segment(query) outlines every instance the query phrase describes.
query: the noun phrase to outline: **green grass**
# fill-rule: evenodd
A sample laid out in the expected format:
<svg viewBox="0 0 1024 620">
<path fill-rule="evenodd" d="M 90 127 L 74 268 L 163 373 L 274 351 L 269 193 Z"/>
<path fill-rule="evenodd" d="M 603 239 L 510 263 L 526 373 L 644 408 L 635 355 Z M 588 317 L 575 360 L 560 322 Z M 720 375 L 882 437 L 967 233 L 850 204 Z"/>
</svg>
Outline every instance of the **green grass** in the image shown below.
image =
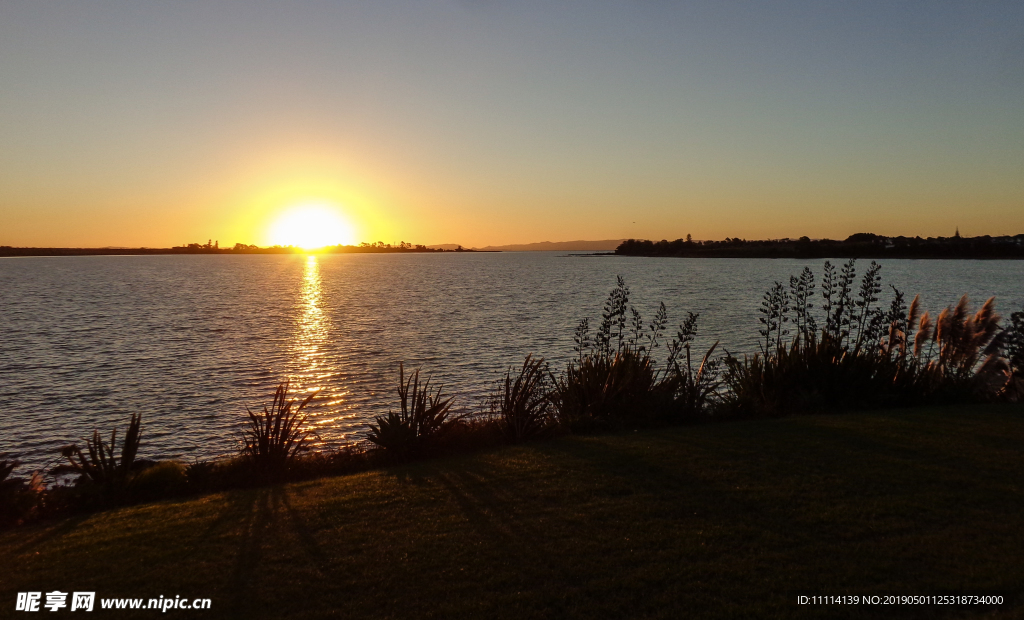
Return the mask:
<svg viewBox="0 0 1024 620">
<path fill-rule="evenodd" d="M 284 618 L 524 618 L 705 617 L 712 618 L 921 617 L 1020 617 L 1024 612 L 1024 407 L 978 406 L 748 421 L 606 436 L 565 438 L 345 477 L 138 506 L 0 533 L 0 616 L 12 618 L 16 591 L 97 591 L 97 597 L 211 597 L 214 609 L 195 617 Z M 999 594 L 1008 601 L 999 608 L 800 607 L 795 602 L 798 595 Z"/>
</svg>

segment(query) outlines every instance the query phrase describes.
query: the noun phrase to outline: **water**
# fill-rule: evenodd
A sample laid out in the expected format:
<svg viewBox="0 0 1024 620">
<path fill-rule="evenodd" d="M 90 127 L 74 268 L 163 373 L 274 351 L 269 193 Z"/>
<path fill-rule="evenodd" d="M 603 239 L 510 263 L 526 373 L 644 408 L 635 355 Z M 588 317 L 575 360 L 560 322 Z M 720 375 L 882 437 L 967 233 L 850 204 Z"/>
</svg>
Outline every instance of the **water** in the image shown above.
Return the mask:
<svg viewBox="0 0 1024 620">
<path fill-rule="evenodd" d="M 547 358 L 556 369 L 572 357 L 572 333 L 580 318 L 590 316 L 594 326 L 616 275 L 622 275 L 632 291 L 632 301 L 648 321 L 663 300 L 674 326 L 690 311 L 700 313 L 698 348 L 720 340 L 725 349 L 736 354 L 757 351 L 758 309 L 764 289 L 809 265 L 820 279 L 822 261 L 589 257 L 547 253 L 180 256 L 0 258 L 0 450 L 20 457 L 29 469 L 52 463 L 59 448 L 90 434 L 93 428 L 123 430 L 132 412 L 144 415 L 142 457 L 194 459 L 235 454 L 247 418 L 246 409 L 269 404 L 278 381 L 290 378 L 293 395 L 321 390 L 309 410 L 323 446 L 336 446 L 362 438 L 372 418 L 395 406 L 398 362 L 431 374 L 463 411 L 471 411 L 510 364 L 519 364 L 527 353 Z M 935 312 L 967 293 L 976 303 L 994 295 L 1004 316 L 1024 306 L 1024 261 L 941 261 L 885 260 L 882 278 L 910 294 L 921 293 L 925 308 Z"/>
</svg>

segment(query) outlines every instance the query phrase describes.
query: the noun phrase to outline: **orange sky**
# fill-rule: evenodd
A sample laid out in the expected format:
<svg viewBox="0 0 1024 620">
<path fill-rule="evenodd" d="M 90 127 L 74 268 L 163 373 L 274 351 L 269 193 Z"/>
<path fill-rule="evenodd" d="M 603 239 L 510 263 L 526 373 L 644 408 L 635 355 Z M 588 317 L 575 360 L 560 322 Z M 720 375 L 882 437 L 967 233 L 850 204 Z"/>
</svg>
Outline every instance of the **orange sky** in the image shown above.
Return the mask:
<svg viewBox="0 0 1024 620">
<path fill-rule="evenodd" d="M 401 10 L 333 2 L 276 7 L 144 6 L 110 2 L 93 7 L 59 3 L 3 3 L 0 18 L 0 244 L 20 246 L 168 246 L 216 239 L 223 245 L 275 242 L 274 222 L 296 205 L 319 204 L 336 209 L 352 240 L 476 246 L 579 239 L 832 237 L 867 231 L 886 235 L 1013 234 L 1024 232 L 1024 13 L 1019 3 L 949 4 L 924 15 L 883 2 L 840 7 L 789 1 L 740 13 L 722 7 L 601 5 L 583 13 L 568 5 L 407 5 Z"/>
</svg>

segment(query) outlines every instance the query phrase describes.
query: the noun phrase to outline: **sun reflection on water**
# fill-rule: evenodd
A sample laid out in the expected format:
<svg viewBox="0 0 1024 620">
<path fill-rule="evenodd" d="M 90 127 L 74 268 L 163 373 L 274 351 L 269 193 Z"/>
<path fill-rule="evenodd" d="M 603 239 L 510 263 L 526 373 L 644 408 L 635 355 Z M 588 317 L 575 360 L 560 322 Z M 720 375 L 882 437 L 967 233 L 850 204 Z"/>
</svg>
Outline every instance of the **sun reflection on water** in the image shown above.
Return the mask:
<svg viewBox="0 0 1024 620">
<path fill-rule="evenodd" d="M 320 391 L 319 396 L 313 400 L 307 410 L 310 422 L 318 430 L 327 430 L 337 422 L 339 410 L 345 409 L 349 391 L 340 387 L 337 380 L 338 370 L 331 364 L 328 349 L 332 327 L 331 320 L 324 310 L 324 297 L 320 266 L 316 255 L 308 255 L 305 261 L 301 293 L 299 299 L 300 311 L 297 317 L 297 331 L 292 348 L 293 352 L 292 371 L 289 373 L 294 395 L 304 397 L 311 392 Z M 320 433 L 323 440 L 333 439 Z"/>
</svg>

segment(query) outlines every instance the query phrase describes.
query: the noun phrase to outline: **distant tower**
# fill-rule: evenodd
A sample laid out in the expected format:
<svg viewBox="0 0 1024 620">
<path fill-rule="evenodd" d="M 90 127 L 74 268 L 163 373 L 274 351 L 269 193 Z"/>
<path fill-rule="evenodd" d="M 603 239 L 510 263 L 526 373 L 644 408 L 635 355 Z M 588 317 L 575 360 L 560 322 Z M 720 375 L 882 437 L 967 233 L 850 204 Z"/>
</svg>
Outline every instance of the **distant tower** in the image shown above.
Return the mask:
<svg viewBox="0 0 1024 620">
<path fill-rule="evenodd" d="M 958 227 L 957 226 L 956 231 L 954 237 L 955 238 L 959 239 L 960 237 L 960 235 Z"/>
</svg>

